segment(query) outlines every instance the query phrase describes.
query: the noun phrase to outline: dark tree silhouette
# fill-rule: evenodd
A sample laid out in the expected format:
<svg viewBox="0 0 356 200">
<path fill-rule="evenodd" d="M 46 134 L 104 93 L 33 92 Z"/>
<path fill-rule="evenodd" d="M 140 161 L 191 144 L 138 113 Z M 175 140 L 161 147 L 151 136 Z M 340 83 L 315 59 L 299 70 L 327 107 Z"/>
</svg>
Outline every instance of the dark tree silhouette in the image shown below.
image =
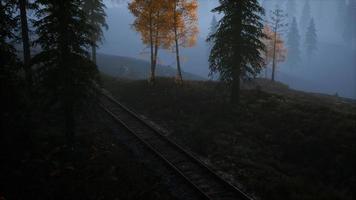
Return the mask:
<svg viewBox="0 0 356 200">
<path fill-rule="evenodd" d="M 13 1 L 7 0 L 0 0 L 0 69 L 0 139 L 2 142 L 5 136 L 4 133 L 12 133 L 8 135 L 14 136 L 14 131 L 17 123 L 18 125 L 20 120 L 19 116 L 23 115 L 23 112 L 18 115 L 19 107 L 19 101 L 21 101 L 21 97 L 20 92 L 21 89 L 20 84 L 21 80 L 18 74 L 20 68 L 19 61 L 17 58 L 16 53 L 14 46 L 15 41 L 18 39 L 16 35 L 18 22 L 17 18 L 14 17 L 17 13 L 16 6 L 14 6 Z M 11 129 L 11 132 L 8 131 Z"/>
<path fill-rule="evenodd" d="M 299 64 L 301 60 L 300 45 L 300 36 L 296 19 L 294 17 L 290 26 L 289 32 L 287 37 L 288 55 L 287 62 L 290 66 L 294 67 L 298 65 Z"/>
<path fill-rule="evenodd" d="M 106 17 L 105 8 L 106 8 L 103 2 L 103 0 L 87 0 L 83 1 L 83 9 L 87 15 L 88 22 L 94 29 L 91 34 L 92 45 L 91 46 L 92 51 L 91 54 L 92 60 L 96 65 L 96 61 L 97 53 L 96 51 L 98 41 L 100 43 L 103 38 L 103 33 L 102 28 L 108 29 L 108 26 L 106 22 Z"/>
<path fill-rule="evenodd" d="M 31 94 L 33 78 L 32 71 L 30 63 L 31 57 L 30 41 L 29 34 L 28 22 L 27 13 L 27 9 L 32 5 L 26 0 L 18 0 L 18 4 L 20 12 L 21 30 L 21 36 L 23 48 L 23 64 L 26 77 L 27 84 L 28 90 Z"/>
<path fill-rule="evenodd" d="M 307 28 L 309 22 L 311 18 L 311 9 L 309 0 L 305 0 L 300 21 L 300 29 L 302 33 L 305 33 L 305 31 Z"/>
<path fill-rule="evenodd" d="M 16 16 L 15 18 L 16 11 L 12 0 L 0 0 L 0 60 L 0 78 L 1 86 L 0 84 L 1 90 L 1 97 L 10 91 L 5 87 L 12 83 L 14 78 L 17 76 L 16 74 L 18 70 L 18 62 L 16 54 L 16 50 L 14 47 L 15 41 L 18 39 L 16 34 L 18 23 Z"/>
<path fill-rule="evenodd" d="M 83 108 L 84 102 L 88 102 L 89 97 L 93 88 L 95 87 L 98 77 L 97 69 L 94 63 L 87 59 L 89 53 L 85 50 L 93 45 L 92 40 L 92 33 L 94 29 L 88 22 L 85 12 L 81 8 L 81 0 L 37 0 L 40 10 L 36 13 L 39 20 L 34 23 L 38 36 L 36 43 L 41 46 L 42 52 L 37 55 L 33 58 L 33 63 L 39 65 L 40 88 L 43 93 L 41 96 L 48 97 L 43 100 L 50 100 L 53 106 L 53 101 L 58 102 L 61 111 L 64 115 L 66 135 L 70 142 L 74 136 L 75 122 L 75 115 L 76 109 Z"/>
<path fill-rule="evenodd" d="M 307 55 L 308 60 L 310 60 L 313 54 L 317 49 L 317 36 L 316 29 L 314 21 L 313 17 L 310 21 L 306 34 L 305 39 L 306 57 Z"/>
<path fill-rule="evenodd" d="M 283 10 L 277 7 L 276 8 L 275 10 L 271 12 L 271 22 L 270 22 L 273 34 L 273 39 L 272 37 L 273 43 L 273 48 L 272 67 L 272 81 L 275 81 L 275 73 L 277 62 L 277 58 L 276 54 L 278 42 L 280 42 L 281 41 L 277 39 L 277 35 L 279 35 L 283 33 L 284 32 L 284 28 L 288 26 L 287 22 L 286 24 L 285 21 L 287 16 L 288 15 L 284 14 Z"/>
<path fill-rule="evenodd" d="M 231 0 L 220 0 L 220 5 L 212 11 L 225 14 L 219 23 L 219 26 L 215 34 L 212 35 L 207 39 L 214 42 L 209 59 L 211 74 L 219 73 L 221 80 L 227 82 L 231 87 L 231 99 L 232 103 L 238 103 L 240 95 L 240 79 L 246 77 L 255 77 L 261 70 L 263 66 L 263 59 L 260 52 L 264 50 L 264 45 L 260 39 L 264 37 L 262 20 L 261 16 L 264 14 L 264 10 L 259 4 L 258 0 L 243 0 L 239 1 Z"/>
</svg>

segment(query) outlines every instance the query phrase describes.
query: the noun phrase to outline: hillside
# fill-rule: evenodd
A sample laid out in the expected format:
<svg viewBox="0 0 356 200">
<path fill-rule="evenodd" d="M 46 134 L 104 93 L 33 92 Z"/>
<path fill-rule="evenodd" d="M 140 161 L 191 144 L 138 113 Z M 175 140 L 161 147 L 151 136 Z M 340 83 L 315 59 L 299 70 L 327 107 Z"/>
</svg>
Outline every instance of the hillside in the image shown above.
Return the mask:
<svg viewBox="0 0 356 200">
<path fill-rule="evenodd" d="M 353 199 L 355 172 L 354 166 L 356 134 L 356 110 L 355 103 L 346 102 L 341 98 L 295 91 L 282 84 L 273 84 L 264 80 L 259 81 L 260 88 L 253 85 L 245 85 L 241 93 L 241 107 L 236 107 L 229 104 L 227 97 L 228 92 L 225 87 L 217 82 L 195 81 L 186 81 L 184 87 L 176 87 L 173 81 L 166 79 L 159 79 L 155 87 L 151 87 L 144 81 L 137 81 L 119 80 L 106 77 L 103 85 L 117 98 L 165 130 L 168 136 L 195 153 L 206 163 L 217 170 L 222 175 L 238 186 L 243 186 L 247 192 L 265 200 L 285 199 L 290 200 L 310 199 L 317 200 L 344 200 Z"/>
<path fill-rule="evenodd" d="M 99 54 L 97 59 L 97 63 L 100 71 L 103 73 L 114 77 L 138 80 L 147 79 L 149 75 L 150 66 L 149 62 L 133 58 L 118 56 L 111 55 Z M 173 67 L 158 65 L 156 75 L 159 77 L 176 77 L 176 71 Z M 204 78 L 187 72 L 183 72 L 183 78 L 187 80 L 204 80 Z"/>
</svg>

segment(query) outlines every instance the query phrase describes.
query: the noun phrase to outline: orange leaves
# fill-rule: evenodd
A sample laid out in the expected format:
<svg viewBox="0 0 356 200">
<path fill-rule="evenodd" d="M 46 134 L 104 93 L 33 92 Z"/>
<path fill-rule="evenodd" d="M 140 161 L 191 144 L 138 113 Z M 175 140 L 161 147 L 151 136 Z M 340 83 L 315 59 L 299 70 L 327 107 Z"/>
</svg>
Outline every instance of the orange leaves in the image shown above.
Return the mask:
<svg viewBox="0 0 356 200">
<path fill-rule="evenodd" d="M 287 54 L 287 50 L 285 47 L 284 42 L 280 34 L 276 33 L 267 25 L 266 24 L 263 30 L 263 31 L 267 38 L 263 38 L 262 40 L 265 45 L 265 50 L 263 53 L 265 61 L 265 66 L 267 66 L 272 62 L 274 53 L 274 45 L 276 45 L 275 50 L 276 56 L 276 60 L 277 62 L 281 62 L 285 61 Z"/>
<path fill-rule="evenodd" d="M 175 50 L 177 61 L 177 66 L 178 76 L 181 82 L 182 80 L 180 63 L 179 46 L 187 47 L 191 47 L 195 45 L 197 40 L 198 28 L 197 23 L 198 19 L 197 12 L 198 4 L 197 0 L 133 0 L 129 5 L 129 9 L 135 17 L 135 20 L 132 27 L 141 34 L 142 42 L 150 47 L 151 55 L 151 76 L 150 81 L 154 82 L 155 70 L 157 62 L 158 49 L 161 48 L 167 49 L 171 48 Z"/>
<path fill-rule="evenodd" d="M 197 0 L 133 0 L 129 5 L 129 9 L 135 17 L 133 28 L 141 34 L 142 40 L 145 44 L 149 45 L 152 43 L 164 48 L 168 48 L 172 46 L 175 38 L 174 31 L 176 29 L 180 45 L 187 47 L 191 47 L 196 43 L 198 31 L 197 23 L 198 19 L 197 12 L 198 4 Z"/>
<path fill-rule="evenodd" d="M 173 7 L 172 16 L 173 21 L 172 26 L 173 24 L 173 29 L 175 28 L 177 29 L 177 33 L 178 39 L 183 47 L 190 47 L 195 45 L 197 39 L 197 35 L 199 31 L 198 28 L 197 24 L 198 18 L 197 14 L 198 2 L 195 0 L 168 0 Z"/>
<path fill-rule="evenodd" d="M 167 7 L 164 2 L 167 0 L 133 0 L 129 5 L 129 9 L 135 17 L 135 22 L 134 20 L 133 27 L 141 34 L 142 42 L 148 45 L 155 44 L 159 46 L 168 46 L 167 35 L 169 31 L 168 25 L 167 12 Z"/>
</svg>

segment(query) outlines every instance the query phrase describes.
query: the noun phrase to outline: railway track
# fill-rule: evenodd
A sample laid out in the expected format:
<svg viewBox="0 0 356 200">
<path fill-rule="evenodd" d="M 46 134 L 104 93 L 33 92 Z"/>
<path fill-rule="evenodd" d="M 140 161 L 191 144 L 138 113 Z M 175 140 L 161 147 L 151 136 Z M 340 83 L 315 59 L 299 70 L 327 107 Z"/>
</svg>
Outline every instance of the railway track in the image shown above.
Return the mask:
<svg viewBox="0 0 356 200">
<path fill-rule="evenodd" d="M 158 156 L 176 172 L 186 180 L 204 199 L 215 200 L 253 200 L 239 189 L 228 182 L 218 175 L 192 154 L 165 136 L 158 130 L 144 120 L 131 110 L 116 100 L 104 91 L 100 96 L 99 103 L 102 109 L 106 112 L 126 129 L 141 141 L 146 146 Z"/>
</svg>

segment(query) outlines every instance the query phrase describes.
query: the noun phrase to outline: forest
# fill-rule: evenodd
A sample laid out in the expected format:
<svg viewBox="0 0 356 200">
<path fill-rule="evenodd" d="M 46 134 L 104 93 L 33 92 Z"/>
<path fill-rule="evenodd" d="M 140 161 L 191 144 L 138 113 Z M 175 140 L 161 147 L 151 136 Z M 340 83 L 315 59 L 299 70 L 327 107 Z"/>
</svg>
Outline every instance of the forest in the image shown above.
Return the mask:
<svg viewBox="0 0 356 200">
<path fill-rule="evenodd" d="M 0 200 L 23 199 L 130 199 L 160 200 L 179 199 L 273 200 L 277 199 L 354 200 L 356 196 L 356 0 L 0 0 Z"/>
</svg>

